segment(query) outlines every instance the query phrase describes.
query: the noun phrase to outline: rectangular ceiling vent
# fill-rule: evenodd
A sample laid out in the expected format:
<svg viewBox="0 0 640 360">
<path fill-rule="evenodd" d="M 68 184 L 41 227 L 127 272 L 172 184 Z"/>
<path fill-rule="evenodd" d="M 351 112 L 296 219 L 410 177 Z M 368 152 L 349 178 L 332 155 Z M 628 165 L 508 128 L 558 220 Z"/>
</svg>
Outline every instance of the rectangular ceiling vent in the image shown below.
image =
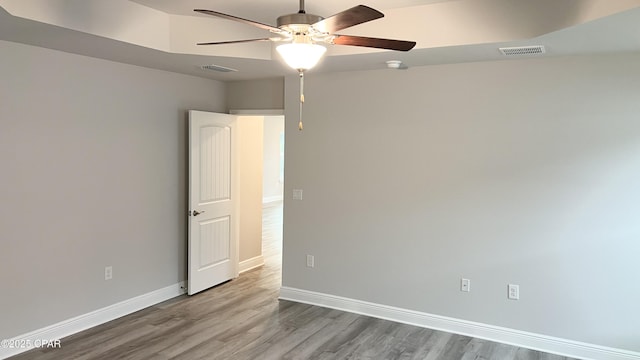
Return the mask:
<svg viewBox="0 0 640 360">
<path fill-rule="evenodd" d="M 201 66 L 201 69 L 209 71 L 214 71 L 226 73 L 227 72 L 236 72 L 239 70 L 235 69 L 226 67 L 213 64 L 209 65 L 205 65 Z"/>
<path fill-rule="evenodd" d="M 499 49 L 503 55 L 508 56 L 537 55 L 546 53 L 544 46 L 538 45 L 536 46 L 532 46 L 510 47 L 504 47 Z"/>
</svg>

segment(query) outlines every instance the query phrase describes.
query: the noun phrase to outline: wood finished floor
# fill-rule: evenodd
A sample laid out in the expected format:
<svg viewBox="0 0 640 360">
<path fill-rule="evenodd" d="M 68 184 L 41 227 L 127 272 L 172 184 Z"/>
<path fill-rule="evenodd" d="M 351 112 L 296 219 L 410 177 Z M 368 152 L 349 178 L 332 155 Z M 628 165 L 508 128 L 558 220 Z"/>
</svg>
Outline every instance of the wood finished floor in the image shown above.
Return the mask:
<svg viewBox="0 0 640 360">
<path fill-rule="evenodd" d="M 264 238 L 263 252 L 266 262 L 263 267 L 244 273 L 237 279 L 191 297 L 182 296 L 63 339 L 62 348 L 50 351 L 32 351 L 15 356 L 11 360 L 36 359 L 159 359 L 375 359 L 478 360 L 485 359 L 508 360 L 563 360 L 568 358 L 482 340 L 309 305 L 277 300 L 280 283 L 282 205 L 264 208 L 263 234 Z"/>
</svg>

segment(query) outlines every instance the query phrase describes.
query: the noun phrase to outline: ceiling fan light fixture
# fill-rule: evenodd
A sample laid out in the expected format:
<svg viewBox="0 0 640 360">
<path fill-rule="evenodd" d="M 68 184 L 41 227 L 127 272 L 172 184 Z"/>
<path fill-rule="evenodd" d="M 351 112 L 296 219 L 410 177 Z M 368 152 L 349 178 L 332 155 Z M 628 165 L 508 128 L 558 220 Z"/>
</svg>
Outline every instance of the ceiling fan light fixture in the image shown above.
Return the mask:
<svg viewBox="0 0 640 360">
<path fill-rule="evenodd" d="M 309 41 L 298 42 L 294 40 L 293 42 L 279 45 L 276 49 L 282 57 L 287 65 L 296 70 L 300 71 L 309 70 L 315 66 L 326 52 L 326 47 Z"/>
</svg>

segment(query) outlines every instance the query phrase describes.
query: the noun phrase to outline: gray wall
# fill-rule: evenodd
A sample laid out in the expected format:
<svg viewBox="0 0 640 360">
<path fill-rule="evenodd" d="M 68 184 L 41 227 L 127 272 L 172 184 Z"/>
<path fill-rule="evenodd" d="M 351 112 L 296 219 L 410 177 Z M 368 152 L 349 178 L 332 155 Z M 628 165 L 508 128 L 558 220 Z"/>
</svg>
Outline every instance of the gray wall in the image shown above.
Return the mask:
<svg viewBox="0 0 640 360">
<path fill-rule="evenodd" d="M 245 81 L 227 82 L 227 89 L 228 109 L 233 110 L 280 110 L 284 108 L 284 78 L 276 78 L 272 79 L 262 79 Z"/>
<path fill-rule="evenodd" d="M 226 110 L 225 85 L 220 82 L 164 72 L 0 41 L 1 64 L 0 69 L 0 179 L 0 308 L 3 312 L 0 328 L 0 338 L 9 338 L 155 290 L 177 283 L 185 279 L 186 195 L 187 152 L 186 109 L 195 109 L 222 112 Z M 104 268 L 113 265 L 114 280 L 104 281 Z"/>
<path fill-rule="evenodd" d="M 387 70 L 329 74 L 307 74 L 304 131 L 296 131 L 298 88 L 296 75 L 285 79 L 286 155 L 284 255 L 283 286 L 291 287 L 634 351 L 640 351 L 640 287 L 637 279 L 640 272 L 640 185 L 640 54 L 536 59 L 423 67 L 400 71 Z M 507 283 L 520 284 L 521 301 L 507 300 Z M 460 277 L 472 279 L 472 293 L 459 292 Z M 290 194 L 293 188 L 304 189 L 304 201 L 292 201 Z M 306 253 L 316 256 L 316 268 L 305 268 Z"/>
</svg>

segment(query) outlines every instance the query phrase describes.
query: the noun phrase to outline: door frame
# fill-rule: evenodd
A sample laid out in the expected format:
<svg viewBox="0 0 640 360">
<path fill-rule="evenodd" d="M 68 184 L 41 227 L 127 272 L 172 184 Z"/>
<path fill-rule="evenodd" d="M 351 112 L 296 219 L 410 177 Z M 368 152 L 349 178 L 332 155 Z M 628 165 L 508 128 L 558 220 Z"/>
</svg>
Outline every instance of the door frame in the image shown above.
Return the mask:
<svg viewBox="0 0 640 360">
<path fill-rule="evenodd" d="M 274 109 L 254 110 L 250 110 L 234 109 L 229 111 L 229 114 L 233 115 L 248 116 L 280 116 L 280 115 L 284 116 L 284 109 Z"/>
</svg>

